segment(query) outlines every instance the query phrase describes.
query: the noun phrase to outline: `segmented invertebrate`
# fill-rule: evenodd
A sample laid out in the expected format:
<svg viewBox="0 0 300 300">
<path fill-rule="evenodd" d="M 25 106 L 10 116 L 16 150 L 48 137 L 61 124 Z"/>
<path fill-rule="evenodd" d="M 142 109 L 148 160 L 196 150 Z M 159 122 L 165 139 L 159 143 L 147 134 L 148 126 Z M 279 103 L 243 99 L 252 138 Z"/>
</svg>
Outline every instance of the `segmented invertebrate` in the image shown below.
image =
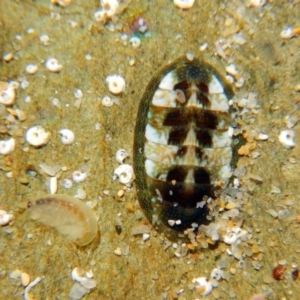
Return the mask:
<svg viewBox="0 0 300 300">
<path fill-rule="evenodd" d="M 185 57 L 181 57 L 161 70 L 150 82 L 141 99 L 136 122 L 134 142 L 134 166 L 136 177 L 137 191 L 140 204 L 148 218 L 157 230 L 164 232 L 167 236 L 172 238 L 187 229 L 207 222 L 208 209 L 205 196 L 213 197 L 217 185 L 226 186 L 232 175 L 232 167 L 235 155 L 231 128 L 232 116 L 229 101 L 233 96 L 232 90 L 226 81 L 214 67 L 198 59 L 189 60 Z"/>
<path fill-rule="evenodd" d="M 41 196 L 34 200 L 28 202 L 28 208 L 32 219 L 42 223 L 43 224 L 56 228 L 58 232 L 64 235 L 70 240 L 81 246 L 84 246 L 90 243 L 96 236 L 98 229 L 97 221 L 93 212 L 84 202 L 69 196 L 61 194 L 50 195 L 50 194 Z"/>
</svg>

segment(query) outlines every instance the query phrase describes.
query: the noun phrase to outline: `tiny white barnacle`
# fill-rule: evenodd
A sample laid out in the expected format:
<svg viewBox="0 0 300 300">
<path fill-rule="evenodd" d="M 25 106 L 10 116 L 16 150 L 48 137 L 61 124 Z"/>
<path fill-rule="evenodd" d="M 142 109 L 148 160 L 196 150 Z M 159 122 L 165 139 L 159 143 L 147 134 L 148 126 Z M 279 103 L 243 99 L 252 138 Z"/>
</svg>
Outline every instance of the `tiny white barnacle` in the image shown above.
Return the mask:
<svg viewBox="0 0 300 300">
<path fill-rule="evenodd" d="M 69 145 L 73 143 L 75 139 L 75 135 L 74 132 L 68 129 L 61 129 L 59 132 L 61 136 L 61 142 L 66 145 Z"/>
<path fill-rule="evenodd" d="M 294 137 L 295 139 L 295 131 L 293 130 L 282 130 L 279 136 L 279 140 L 281 144 L 288 148 L 291 148 L 295 146 Z"/>
<path fill-rule="evenodd" d="M 119 149 L 119 151 L 118 149 L 115 156 L 117 161 L 118 162 L 121 164 L 123 164 L 123 162 L 128 155 L 127 151 L 123 149 Z"/>
<path fill-rule="evenodd" d="M 122 164 L 114 170 L 114 175 L 118 178 L 119 178 L 120 183 L 124 184 L 125 185 L 129 183 L 133 180 L 134 174 L 132 166 L 131 166 L 127 164 Z"/>
<path fill-rule="evenodd" d="M 104 22 L 106 20 L 106 16 L 104 11 L 101 9 L 100 9 L 94 12 L 94 19 L 98 22 Z"/>
<path fill-rule="evenodd" d="M 101 101 L 102 105 L 107 107 L 111 107 L 114 103 L 113 99 L 112 98 L 108 96 L 104 96 Z"/>
<path fill-rule="evenodd" d="M 122 93 L 125 89 L 125 81 L 123 77 L 119 75 L 115 74 L 114 75 L 110 75 L 106 77 L 106 81 L 108 84 L 108 88 L 110 92 L 114 94 L 118 94 Z"/>
<path fill-rule="evenodd" d="M 8 214 L 5 210 L 0 210 L 0 226 L 3 226 L 8 225 L 11 220 L 12 220 L 13 216 L 12 214 Z"/>
<path fill-rule="evenodd" d="M 6 82 L 0 82 L 0 103 L 4 104 L 6 106 L 11 106 L 15 101 L 15 89 L 14 85 L 10 84 L 9 84 Z"/>
<path fill-rule="evenodd" d="M 48 58 L 45 64 L 46 68 L 52 72 L 56 73 L 61 71 L 62 67 L 63 67 L 62 65 L 58 63 L 57 59 L 53 58 L 49 58 L 49 60 Z"/>
<path fill-rule="evenodd" d="M 31 145 L 37 147 L 47 144 L 50 138 L 50 132 L 46 132 L 44 128 L 40 126 L 33 126 L 27 130 L 25 137 L 26 141 Z"/>
<path fill-rule="evenodd" d="M 79 170 L 77 170 L 72 173 L 72 177 L 73 181 L 77 183 L 82 182 L 86 179 L 87 175 L 88 174 Z"/>
<path fill-rule="evenodd" d="M 15 140 L 12 138 L 11 138 L 7 140 L 0 140 L 0 154 L 5 155 L 9 154 L 13 152 L 15 148 Z"/>
<path fill-rule="evenodd" d="M 69 179 L 64 179 L 62 182 L 63 187 L 67 189 L 70 189 L 71 188 L 73 184 L 71 180 Z"/>
<path fill-rule="evenodd" d="M 141 43 L 140 39 L 138 37 L 134 36 L 129 40 L 129 41 L 133 48 L 137 48 L 140 47 Z"/>
<path fill-rule="evenodd" d="M 29 74 L 35 74 L 37 72 L 38 68 L 39 67 L 35 64 L 28 64 L 27 66 L 26 64 L 25 71 Z"/>
</svg>

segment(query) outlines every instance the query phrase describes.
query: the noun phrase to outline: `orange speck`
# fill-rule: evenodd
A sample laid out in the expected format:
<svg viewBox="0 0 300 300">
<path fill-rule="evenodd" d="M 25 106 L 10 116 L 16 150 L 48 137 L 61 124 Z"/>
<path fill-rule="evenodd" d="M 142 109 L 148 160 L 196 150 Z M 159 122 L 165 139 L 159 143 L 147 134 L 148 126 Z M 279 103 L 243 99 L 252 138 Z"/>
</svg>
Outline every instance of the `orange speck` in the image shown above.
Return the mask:
<svg viewBox="0 0 300 300">
<path fill-rule="evenodd" d="M 300 28 L 296 28 L 292 30 L 293 37 L 294 36 L 299 35 L 300 33 Z"/>
<path fill-rule="evenodd" d="M 190 243 L 188 244 L 187 245 L 188 249 L 189 249 L 193 251 L 195 250 L 195 245 Z"/>
<path fill-rule="evenodd" d="M 197 287 L 197 291 L 199 294 L 203 294 L 206 290 L 207 289 L 203 286 L 202 286 L 198 288 Z"/>
<path fill-rule="evenodd" d="M 227 226 L 230 230 L 231 229 L 234 227 L 234 223 L 233 220 L 229 220 L 227 224 Z"/>
</svg>

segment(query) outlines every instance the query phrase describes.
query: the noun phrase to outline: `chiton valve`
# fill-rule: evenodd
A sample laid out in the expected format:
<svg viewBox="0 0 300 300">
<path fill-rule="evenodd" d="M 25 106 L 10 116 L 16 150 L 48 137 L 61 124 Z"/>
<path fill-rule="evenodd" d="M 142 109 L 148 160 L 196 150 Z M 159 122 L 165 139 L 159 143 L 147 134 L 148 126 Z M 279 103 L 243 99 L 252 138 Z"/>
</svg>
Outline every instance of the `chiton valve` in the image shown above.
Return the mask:
<svg viewBox="0 0 300 300">
<path fill-rule="evenodd" d="M 149 83 L 142 97 L 139 107 L 135 130 L 134 145 L 134 168 L 136 176 L 137 191 L 140 204 L 148 219 L 158 231 L 163 232 L 168 238 L 173 239 L 183 235 L 186 229 L 196 227 L 207 222 L 208 209 L 206 201 L 209 197 L 214 198 L 214 192 L 217 185 L 226 186 L 232 175 L 232 170 L 236 155 L 232 133 L 231 123 L 234 115 L 228 101 L 234 96 L 232 90 L 224 78 L 215 68 L 199 59 L 194 58 L 190 60 L 185 57 L 181 57 L 161 70 Z"/>
</svg>

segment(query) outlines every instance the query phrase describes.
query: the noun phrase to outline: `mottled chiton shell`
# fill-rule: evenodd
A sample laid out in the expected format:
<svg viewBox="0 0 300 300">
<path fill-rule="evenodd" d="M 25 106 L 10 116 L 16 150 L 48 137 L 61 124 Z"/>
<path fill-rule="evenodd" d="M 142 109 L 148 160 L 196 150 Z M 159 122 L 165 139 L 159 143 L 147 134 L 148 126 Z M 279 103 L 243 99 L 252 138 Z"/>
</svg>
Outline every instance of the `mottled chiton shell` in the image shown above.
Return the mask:
<svg viewBox="0 0 300 300">
<path fill-rule="evenodd" d="M 155 228 L 170 238 L 176 237 L 187 228 L 196 227 L 200 224 L 207 223 L 207 218 L 208 211 L 204 196 L 213 197 L 217 184 L 225 186 L 228 182 L 232 175 L 233 147 L 230 106 L 228 102 L 233 96 L 232 90 L 217 70 L 210 65 L 200 60 L 194 59 L 190 61 L 186 57 L 182 57 L 161 70 L 150 82 L 144 93 L 140 103 L 135 130 L 134 145 L 134 164 L 139 202 L 146 215 Z"/>
</svg>

